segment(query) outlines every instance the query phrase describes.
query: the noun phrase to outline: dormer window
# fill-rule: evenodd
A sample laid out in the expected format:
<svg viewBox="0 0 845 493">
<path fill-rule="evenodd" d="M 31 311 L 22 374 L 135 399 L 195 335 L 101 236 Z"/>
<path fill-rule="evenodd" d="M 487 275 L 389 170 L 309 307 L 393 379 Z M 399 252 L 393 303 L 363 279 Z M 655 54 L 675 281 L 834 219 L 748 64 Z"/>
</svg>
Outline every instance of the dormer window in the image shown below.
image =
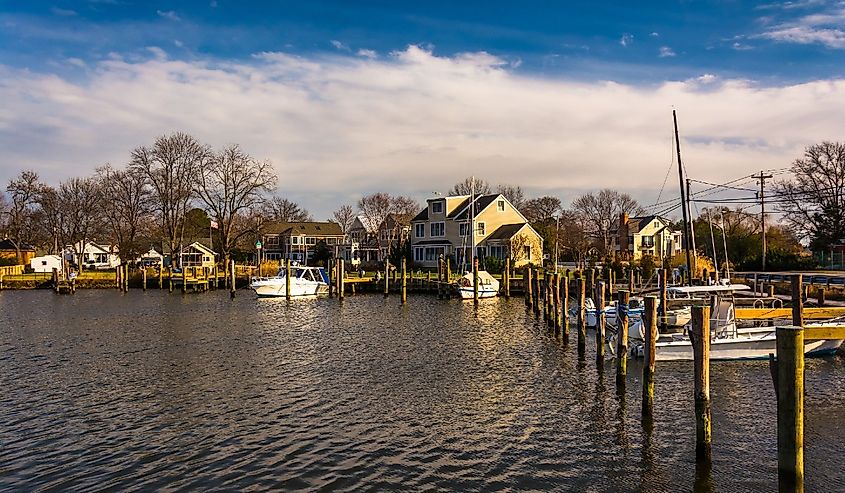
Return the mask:
<svg viewBox="0 0 845 493">
<path fill-rule="evenodd" d="M 435 201 L 431 203 L 431 209 L 432 213 L 437 214 L 443 213 L 443 201 Z"/>
<path fill-rule="evenodd" d="M 505 201 L 503 200 L 498 200 L 497 203 L 497 210 L 500 212 L 504 212 L 505 210 Z"/>
</svg>

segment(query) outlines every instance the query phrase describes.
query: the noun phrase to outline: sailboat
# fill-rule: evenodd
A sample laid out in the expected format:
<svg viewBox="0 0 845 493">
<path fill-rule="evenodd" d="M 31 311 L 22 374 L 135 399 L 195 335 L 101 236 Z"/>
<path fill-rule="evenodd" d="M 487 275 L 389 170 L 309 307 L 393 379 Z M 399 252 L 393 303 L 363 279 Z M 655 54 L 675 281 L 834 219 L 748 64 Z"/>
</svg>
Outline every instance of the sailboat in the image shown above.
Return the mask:
<svg viewBox="0 0 845 493">
<path fill-rule="evenodd" d="M 465 271 L 464 275 L 456 281 L 455 286 L 459 296 L 465 300 L 471 300 L 476 298 L 491 298 L 497 296 L 499 291 L 499 281 L 486 271 L 478 269 L 478 262 L 475 238 L 476 231 L 475 214 L 475 202 L 476 198 L 474 188 L 475 184 L 473 176 L 471 184 L 469 210 L 470 221 L 471 253 L 471 259 L 470 270 Z"/>
</svg>

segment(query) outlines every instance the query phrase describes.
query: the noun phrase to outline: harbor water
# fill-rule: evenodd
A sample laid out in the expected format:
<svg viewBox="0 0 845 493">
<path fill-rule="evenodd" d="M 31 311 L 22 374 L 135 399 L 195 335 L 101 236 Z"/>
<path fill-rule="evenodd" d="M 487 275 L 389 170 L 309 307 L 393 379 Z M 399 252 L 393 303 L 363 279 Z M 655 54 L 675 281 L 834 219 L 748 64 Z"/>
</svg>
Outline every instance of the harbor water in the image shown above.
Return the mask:
<svg viewBox="0 0 845 493">
<path fill-rule="evenodd" d="M 234 301 L 223 291 L 195 295 L 85 290 L 66 297 L 43 291 L 3 291 L 0 300 L 0 491 L 186 490 L 491 491 L 502 490 L 565 491 L 773 491 L 777 489 L 775 397 L 767 362 L 712 363 L 711 385 L 713 421 L 713 469 L 695 468 L 692 362 L 657 363 L 655 421 L 643 425 L 640 416 L 642 367 L 631 362 L 625 392 L 617 394 L 612 360 L 599 372 L 594 359 L 595 345 L 590 332 L 586 362 L 578 362 L 574 331 L 568 345 L 555 338 L 519 299 L 486 299 L 476 308 L 470 303 L 415 294 L 404 307 L 396 296 L 358 295 L 344 299 L 259 299 L 242 290 Z M 807 491 L 844 491 L 845 483 L 845 358 L 807 360 L 805 454 Z"/>
</svg>

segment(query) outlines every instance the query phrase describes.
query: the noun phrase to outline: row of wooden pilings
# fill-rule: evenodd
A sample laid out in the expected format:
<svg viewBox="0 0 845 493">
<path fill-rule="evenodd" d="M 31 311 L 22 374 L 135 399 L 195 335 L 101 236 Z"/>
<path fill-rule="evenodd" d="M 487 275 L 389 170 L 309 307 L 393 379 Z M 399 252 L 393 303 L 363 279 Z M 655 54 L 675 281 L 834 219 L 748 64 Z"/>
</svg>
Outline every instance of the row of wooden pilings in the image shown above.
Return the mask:
<svg viewBox="0 0 845 493">
<path fill-rule="evenodd" d="M 770 355 L 772 373 L 777 401 L 778 454 L 779 491 L 803 491 L 803 398 L 804 356 L 802 275 L 793 275 L 792 280 L 792 303 L 793 327 L 777 327 L 777 357 Z M 694 381 L 693 390 L 696 431 L 696 463 L 706 471 L 710 470 L 712 463 L 712 422 L 710 392 L 710 376 L 711 306 L 692 306 L 689 335 L 693 351 Z M 525 304 L 566 342 L 569 338 L 567 303 L 570 279 L 558 273 L 529 268 L 525 270 Z M 652 422 L 655 399 L 654 391 L 656 348 L 659 321 L 666 319 L 668 271 L 660 269 L 658 296 L 645 296 L 642 320 L 644 331 L 642 390 L 642 418 L 644 424 Z M 577 332 L 577 351 L 579 360 L 585 359 L 586 347 L 586 293 L 592 292 L 596 307 L 596 361 L 599 371 L 603 373 L 606 319 L 603 310 L 608 283 L 604 281 L 595 282 L 592 270 L 576 272 L 574 277 L 575 321 Z M 628 307 L 632 290 L 617 290 L 617 331 L 615 351 L 617 392 L 625 393 L 628 351 Z M 832 337 L 845 333 L 845 329 L 839 328 Z"/>
</svg>

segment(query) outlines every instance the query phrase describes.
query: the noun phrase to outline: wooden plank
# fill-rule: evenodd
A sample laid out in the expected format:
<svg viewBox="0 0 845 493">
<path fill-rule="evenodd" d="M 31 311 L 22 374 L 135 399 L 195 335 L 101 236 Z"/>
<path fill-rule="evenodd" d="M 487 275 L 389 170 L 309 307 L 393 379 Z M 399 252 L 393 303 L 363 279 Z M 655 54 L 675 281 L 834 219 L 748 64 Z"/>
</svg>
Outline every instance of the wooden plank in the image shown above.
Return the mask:
<svg viewBox="0 0 845 493">
<path fill-rule="evenodd" d="M 845 326 L 837 326 L 832 325 L 828 326 L 824 326 L 804 327 L 804 340 L 832 340 L 841 339 L 845 340 Z"/>
<path fill-rule="evenodd" d="M 745 308 L 737 307 L 735 310 L 735 315 L 737 319 L 773 319 L 777 318 L 788 319 L 792 319 L 792 308 Z M 804 319 L 809 319 L 820 320 L 838 317 L 845 316 L 845 307 L 814 307 L 812 308 L 804 307 L 803 312 Z"/>
</svg>

